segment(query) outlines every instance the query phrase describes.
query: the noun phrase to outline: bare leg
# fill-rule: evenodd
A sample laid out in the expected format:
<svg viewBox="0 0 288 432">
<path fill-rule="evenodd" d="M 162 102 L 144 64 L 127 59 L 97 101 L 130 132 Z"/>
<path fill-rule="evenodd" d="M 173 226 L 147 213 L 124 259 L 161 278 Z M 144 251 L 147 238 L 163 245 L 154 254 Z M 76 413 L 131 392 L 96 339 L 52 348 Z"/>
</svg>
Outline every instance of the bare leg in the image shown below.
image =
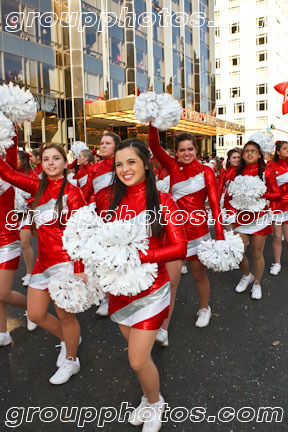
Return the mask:
<svg viewBox="0 0 288 432">
<path fill-rule="evenodd" d="M 32 272 L 35 259 L 33 250 L 31 244 L 32 237 L 33 237 L 31 232 L 30 229 L 23 229 L 20 231 L 21 245 L 24 261 L 26 266 L 26 270 L 27 274 L 31 274 Z"/>
<path fill-rule="evenodd" d="M 171 285 L 170 286 L 170 292 L 171 296 L 170 300 L 169 313 L 168 318 L 163 321 L 162 328 L 166 330 L 168 330 L 168 328 L 173 312 L 175 304 L 177 289 L 180 281 L 181 275 L 181 270 L 183 263 L 180 259 L 176 261 L 166 263 L 166 268 L 168 272 Z"/>
<path fill-rule="evenodd" d="M 47 312 L 49 304 L 51 300 L 48 291 L 36 289 L 29 287 L 28 290 L 28 296 L 27 298 L 29 319 L 40 326 L 40 327 L 59 338 L 61 340 L 63 340 L 62 330 L 60 324 L 59 320 L 53 315 Z"/>
<path fill-rule="evenodd" d="M 250 267 L 249 262 L 245 254 L 249 240 L 249 235 L 241 233 L 239 233 L 242 240 L 244 244 L 244 253 L 243 258 L 240 264 L 240 269 L 244 276 L 248 276 L 250 272 Z"/>
<path fill-rule="evenodd" d="M 130 331 L 128 343 L 128 354 L 130 365 L 137 375 L 144 393 L 147 397 L 150 404 L 157 403 L 159 400 L 160 383 L 159 374 L 155 364 L 154 363 L 151 356 L 151 352 L 158 330 L 143 330 L 132 328 L 130 328 Z"/>
<path fill-rule="evenodd" d="M 273 226 L 273 237 L 272 244 L 274 259 L 275 263 L 281 264 L 282 244 L 282 225 L 276 224 L 274 221 Z"/>
<path fill-rule="evenodd" d="M 210 295 L 210 283 L 206 273 L 206 267 L 199 261 L 194 260 L 196 261 L 189 261 L 192 272 L 193 277 L 195 282 L 200 302 L 200 309 L 205 308 L 207 309 L 208 307 Z"/>
<path fill-rule="evenodd" d="M 252 254 L 253 270 L 255 278 L 255 283 L 260 285 L 263 274 L 265 266 L 265 262 L 263 254 L 265 244 L 267 236 L 259 235 L 252 235 L 251 238 L 251 250 Z"/>
<path fill-rule="evenodd" d="M 22 294 L 16 291 L 11 291 L 12 287 L 13 279 L 15 272 L 15 270 L 0 269 L 0 332 L 7 332 L 7 305 L 11 305 L 23 308 L 25 310 L 27 307 L 27 302 L 26 297 Z"/>
<path fill-rule="evenodd" d="M 65 310 L 60 308 L 54 303 L 54 306 L 59 319 L 64 341 L 66 346 L 66 358 L 73 357 L 73 360 L 76 360 L 78 348 L 80 333 L 80 326 L 74 314 L 66 312 Z"/>
</svg>

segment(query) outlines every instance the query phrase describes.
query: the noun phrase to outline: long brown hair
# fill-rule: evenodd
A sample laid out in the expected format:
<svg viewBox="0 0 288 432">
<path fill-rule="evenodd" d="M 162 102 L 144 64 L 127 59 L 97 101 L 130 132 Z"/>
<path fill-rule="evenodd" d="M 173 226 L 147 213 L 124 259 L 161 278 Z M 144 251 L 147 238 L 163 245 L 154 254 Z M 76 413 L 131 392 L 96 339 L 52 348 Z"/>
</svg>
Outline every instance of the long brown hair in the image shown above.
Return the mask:
<svg viewBox="0 0 288 432">
<path fill-rule="evenodd" d="M 62 227 L 61 220 L 61 216 L 63 208 L 63 196 L 65 187 L 67 183 L 67 169 L 64 169 L 63 174 L 64 179 L 55 205 L 55 212 L 57 213 L 59 222 L 59 226 Z M 41 180 L 32 206 L 32 210 L 35 210 L 42 196 L 45 192 L 48 185 L 48 181 L 46 173 L 43 170 Z M 47 145 L 42 149 L 41 154 L 41 163 L 42 161 L 45 150 L 54 148 L 61 154 L 65 162 L 67 162 L 67 158 L 66 154 L 64 150 L 61 146 L 52 143 L 52 144 Z"/>
<path fill-rule="evenodd" d="M 132 138 L 122 141 L 120 145 L 116 148 L 114 158 L 114 182 L 112 186 L 110 200 L 110 210 L 115 210 L 118 206 L 126 193 L 126 186 L 119 179 L 116 174 L 115 167 L 115 157 L 117 152 L 127 148 L 133 149 L 142 161 L 145 168 L 146 182 L 146 208 L 148 211 L 155 212 L 156 217 L 150 225 L 152 236 L 161 237 L 162 233 L 162 214 L 160 210 L 159 193 L 157 189 L 154 172 L 150 160 L 150 154 L 148 149 L 142 140 Z"/>
<path fill-rule="evenodd" d="M 279 140 L 281 141 L 276 141 L 275 144 L 276 145 L 275 152 L 273 160 L 276 162 L 279 160 L 279 153 L 278 155 L 277 151 L 280 151 L 281 147 L 285 144 L 288 144 L 288 142 L 287 141 L 283 141 Z"/>
<path fill-rule="evenodd" d="M 231 157 L 234 153 L 238 153 L 240 156 L 241 158 L 241 153 L 238 149 L 234 148 L 236 149 L 232 149 L 227 152 L 227 156 L 226 169 L 229 169 L 231 166 L 231 164 L 230 159 Z"/>
<path fill-rule="evenodd" d="M 243 149 L 239 167 L 238 167 L 237 171 L 236 176 L 241 175 L 245 167 L 245 161 L 243 158 L 244 151 L 247 145 L 253 145 L 258 151 L 260 155 L 260 157 L 258 160 L 258 176 L 259 176 L 261 180 L 263 180 L 263 176 L 265 169 L 266 165 L 265 163 L 263 154 L 259 145 L 259 144 L 253 141 L 249 141 L 244 145 Z"/>
<path fill-rule="evenodd" d="M 29 175 L 29 172 L 32 168 L 30 162 L 29 156 L 28 155 L 25 151 L 19 150 L 18 151 L 18 156 L 21 162 L 21 168 L 19 169 L 23 169 L 25 174 L 25 175 Z"/>
</svg>

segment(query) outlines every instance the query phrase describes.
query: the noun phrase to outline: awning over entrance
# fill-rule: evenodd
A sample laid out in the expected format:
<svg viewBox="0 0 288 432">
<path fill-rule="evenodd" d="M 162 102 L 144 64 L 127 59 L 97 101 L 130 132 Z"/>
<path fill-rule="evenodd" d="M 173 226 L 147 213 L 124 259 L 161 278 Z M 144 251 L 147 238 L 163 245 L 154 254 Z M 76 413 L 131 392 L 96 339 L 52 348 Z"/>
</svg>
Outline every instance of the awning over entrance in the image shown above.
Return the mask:
<svg viewBox="0 0 288 432">
<path fill-rule="evenodd" d="M 243 126 L 216 118 L 209 115 L 186 109 L 183 109 L 181 120 L 177 126 L 168 129 L 183 132 L 188 132 L 193 134 L 210 136 L 232 134 L 240 134 L 245 132 L 245 128 Z M 124 98 L 107 100 L 108 101 L 99 101 L 86 104 L 86 119 L 96 119 L 103 120 L 104 125 L 111 122 L 117 126 L 140 125 L 134 114 L 134 110 L 133 109 L 136 97 L 135 95 Z"/>
</svg>

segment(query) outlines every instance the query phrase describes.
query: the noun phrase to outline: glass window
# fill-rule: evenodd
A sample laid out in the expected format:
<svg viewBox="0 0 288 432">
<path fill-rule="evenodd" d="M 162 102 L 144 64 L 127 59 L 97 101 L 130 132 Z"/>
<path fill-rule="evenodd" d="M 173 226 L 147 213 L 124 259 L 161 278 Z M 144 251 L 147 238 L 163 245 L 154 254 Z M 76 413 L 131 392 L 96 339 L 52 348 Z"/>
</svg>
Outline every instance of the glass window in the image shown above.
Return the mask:
<svg viewBox="0 0 288 432">
<path fill-rule="evenodd" d="M 235 114 L 240 113 L 246 112 L 245 111 L 245 103 L 243 102 L 239 103 L 235 103 L 234 106 L 234 112 Z"/>
<path fill-rule="evenodd" d="M 266 111 L 268 108 L 268 102 L 267 100 L 263 100 L 261 101 L 257 101 L 256 104 L 256 110 L 259 111 Z"/>
<path fill-rule="evenodd" d="M 2 28 L 5 32 L 6 23 L 9 26 L 14 27 L 15 25 L 15 17 L 13 21 L 13 15 L 10 16 L 8 21 L 7 22 L 7 18 L 12 12 L 16 12 L 15 16 L 16 18 L 19 11 L 19 4 L 20 2 L 16 0 L 1 0 L 2 16 L 2 24 L 3 24 Z M 16 31 L 12 31 L 14 32 L 12 34 L 16 35 L 20 35 L 20 30 Z M 21 25 L 17 25 L 16 29 L 20 29 Z"/>
<path fill-rule="evenodd" d="M 181 84 L 181 64 L 180 60 L 181 56 L 179 51 L 173 50 L 173 80 L 175 84 Z"/>
<path fill-rule="evenodd" d="M 232 51 L 234 52 L 235 50 L 239 50 L 240 48 L 240 39 L 233 39 L 235 40 L 230 40 L 229 42 L 229 46 Z"/>
<path fill-rule="evenodd" d="M 230 98 L 240 97 L 240 87 L 233 87 L 235 88 L 230 88 Z"/>
<path fill-rule="evenodd" d="M 125 84 L 123 81 L 119 81 L 115 79 L 111 79 L 111 86 L 112 94 L 112 98 L 120 97 L 124 97 L 125 88 Z"/>
<path fill-rule="evenodd" d="M 258 95 L 263 94 L 267 94 L 268 92 L 268 84 L 266 83 L 262 84 L 257 84 L 256 87 L 256 94 Z"/>
<path fill-rule="evenodd" d="M 219 11 L 215 11 L 214 16 L 215 21 L 219 21 L 220 19 L 220 11 L 218 10 Z"/>
<path fill-rule="evenodd" d="M 268 38 L 267 34 L 260 34 L 262 35 L 257 35 L 256 38 L 256 45 L 262 45 L 267 44 L 268 40 Z"/>
<path fill-rule="evenodd" d="M 231 66 L 239 66 L 240 64 L 240 56 L 238 55 L 239 56 L 234 56 L 230 57 Z"/>
<path fill-rule="evenodd" d="M 257 68 L 256 71 L 257 75 L 257 79 L 261 80 L 265 80 L 267 77 L 268 73 L 268 69 L 265 67 L 261 68 Z"/>
<path fill-rule="evenodd" d="M 186 87 L 193 88 L 193 63 L 190 59 L 186 58 Z"/>
<path fill-rule="evenodd" d="M 219 135 L 218 138 L 218 146 L 224 146 L 224 135 Z"/>
<path fill-rule="evenodd" d="M 233 82 L 238 82 L 240 79 L 240 72 L 230 72 L 230 80 Z"/>
<path fill-rule="evenodd" d="M 267 61 L 268 57 L 268 53 L 267 51 L 263 51 L 261 52 L 257 52 L 256 57 L 257 61 L 261 62 L 263 61 Z"/>
<path fill-rule="evenodd" d="M 257 117 L 257 128 L 266 128 L 268 124 L 268 117 Z"/>
<path fill-rule="evenodd" d="M 120 64 L 121 62 L 124 63 L 125 61 L 124 37 L 124 29 L 116 26 L 114 26 L 109 29 L 110 51 L 110 57 L 113 63 Z"/>
<path fill-rule="evenodd" d="M 241 134 L 237 134 L 237 146 L 242 146 L 243 144 L 243 135 Z"/>
<path fill-rule="evenodd" d="M 217 109 L 217 115 L 222 115 L 226 114 L 226 105 L 221 105 L 223 106 L 218 106 Z"/>
<path fill-rule="evenodd" d="M 45 93 L 50 93 L 59 92 L 59 87 L 58 72 L 56 68 L 56 67 L 49 65 L 45 63 L 42 63 L 43 83 L 43 88 Z"/>
<path fill-rule="evenodd" d="M 267 26 L 267 17 L 258 17 L 260 18 L 256 18 L 256 24 L 257 28 L 262 28 L 266 26 Z"/>
<path fill-rule="evenodd" d="M 216 91 L 216 100 L 222 99 L 221 98 L 221 91 L 222 90 L 218 89 Z"/>
<path fill-rule="evenodd" d="M 235 34 L 240 32 L 240 24 L 239 22 L 237 23 L 230 24 L 230 32 L 231 34 Z"/>
<path fill-rule="evenodd" d="M 220 27 L 215 27 L 215 35 L 216 37 L 220 37 Z"/>
<path fill-rule="evenodd" d="M 24 78 L 22 62 L 22 58 L 18 56 L 9 54 L 10 53 L 4 53 L 4 62 L 5 78 L 5 82 L 8 83 L 12 81 L 16 84 L 23 84 Z"/>
<path fill-rule="evenodd" d="M 85 71 L 85 76 L 84 74 L 85 80 L 84 79 L 85 85 L 85 92 L 87 97 L 88 95 L 88 99 L 94 99 L 99 96 L 100 96 L 100 94 L 103 89 L 103 78 L 98 75 L 91 72 Z"/>
<path fill-rule="evenodd" d="M 220 58 L 217 58 L 215 64 L 216 65 L 216 69 L 219 69 L 220 67 Z"/>
</svg>

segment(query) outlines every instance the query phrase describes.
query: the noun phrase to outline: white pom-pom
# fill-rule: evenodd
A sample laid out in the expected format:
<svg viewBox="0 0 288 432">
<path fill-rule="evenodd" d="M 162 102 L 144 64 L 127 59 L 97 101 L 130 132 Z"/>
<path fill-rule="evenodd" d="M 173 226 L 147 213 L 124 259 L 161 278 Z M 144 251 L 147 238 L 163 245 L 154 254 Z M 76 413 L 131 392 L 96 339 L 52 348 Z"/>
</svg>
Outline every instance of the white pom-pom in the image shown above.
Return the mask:
<svg viewBox="0 0 288 432">
<path fill-rule="evenodd" d="M 170 176 L 166 176 L 163 180 L 159 180 L 156 182 L 156 186 L 159 191 L 161 192 L 168 193 L 170 188 Z"/>
<path fill-rule="evenodd" d="M 100 286 L 93 281 L 85 284 L 83 280 L 72 275 L 65 275 L 61 276 L 55 276 L 50 279 L 49 286 L 49 292 L 51 297 L 55 302 L 57 306 L 71 313 L 76 313 L 83 312 L 88 309 L 94 304 L 99 305 L 101 300 L 103 299 L 105 295 Z"/>
<path fill-rule="evenodd" d="M 275 144 L 273 140 L 269 134 L 261 132 L 256 132 L 250 136 L 249 141 L 253 141 L 259 145 L 263 153 L 272 153 L 275 149 Z"/>
<path fill-rule="evenodd" d="M 75 186 L 77 186 L 77 180 L 78 179 L 74 178 L 74 174 L 73 173 L 69 173 L 67 176 L 67 179 L 69 183 Z"/>
<path fill-rule="evenodd" d="M 242 240 L 239 234 L 235 234 L 231 231 L 225 231 L 224 233 L 225 237 L 224 246 L 222 241 L 217 241 L 212 239 L 206 241 L 202 241 L 198 248 L 197 254 L 202 264 L 216 272 L 223 272 L 235 269 L 238 269 L 241 262 L 243 258 L 244 249 L 244 245 Z"/>
<path fill-rule="evenodd" d="M 228 193 L 232 198 L 229 203 L 236 209 L 239 210 L 255 211 L 255 212 L 263 210 L 267 204 L 267 199 L 261 198 L 266 191 L 266 186 L 262 180 L 257 176 L 253 176 L 245 175 L 243 176 L 239 175 L 230 184 L 228 188 Z"/>
<path fill-rule="evenodd" d="M 76 158 L 79 158 L 81 150 L 87 150 L 88 148 L 85 143 L 85 142 L 80 141 L 76 141 L 72 144 L 71 149 L 74 154 L 75 154 Z"/>
<path fill-rule="evenodd" d="M 0 111 L 0 150 L 4 150 L 13 146 L 14 144 L 13 138 L 16 134 L 15 135 L 15 130 L 12 122 Z"/>
<path fill-rule="evenodd" d="M 31 198 L 31 196 L 29 193 L 22 190 L 18 188 L 14 187 L 15 192 L 14 205 L 14 209 L 18 211 L 23 211 L 23 212 L 27 211 L 28 208 L 27 199 Z"/>
<path fill-rule="evenodd" d="M 179 122 L 181 118 L 182 113 L 182 109 L 178 102 L 168 93 L 158 94 L 154 92 L 146 92 L 148 93 L 143 93 L 136 99 L 134 107 L 134 113 L 138 120 L 142 123 L 151 122 L 153 126 L 161 130 L 166 130 L 172 126 L 176 126 Z"/>
<path fill-rule="evenodd" d="M 158 264 L 141 264 L 139 255 L 139 251 L 146 252 L 149 246 L 149 240 L 146 231 L 146 225 L 133 224 L 127 221 L 117 221 L 104 223 L 101 218 L 87 207 L 82 207 L 69 220 L 63 235 L 63 245 L 72 259 L 82 259 L 85 267 L 85 272 L 90 280 L 98 279 L 98 282 L 104 292 L 108 292 L 116 295 L 135 295 L 147 289 L 153 284 L 154 280 L 157 276 Z"/>
<path fill-rule="evenodd" d="M 14 85 L 11 81 L 8 86 L 4 83 L 0 88 L 0 110 L 15 124 L 21 125 L 24 121 L 34 121 L 36 117 L 37 113 L 37 105 L 35 101 L 33 96 L 29 90 L 20 89 L 19 85 Z"/>
</svg>

